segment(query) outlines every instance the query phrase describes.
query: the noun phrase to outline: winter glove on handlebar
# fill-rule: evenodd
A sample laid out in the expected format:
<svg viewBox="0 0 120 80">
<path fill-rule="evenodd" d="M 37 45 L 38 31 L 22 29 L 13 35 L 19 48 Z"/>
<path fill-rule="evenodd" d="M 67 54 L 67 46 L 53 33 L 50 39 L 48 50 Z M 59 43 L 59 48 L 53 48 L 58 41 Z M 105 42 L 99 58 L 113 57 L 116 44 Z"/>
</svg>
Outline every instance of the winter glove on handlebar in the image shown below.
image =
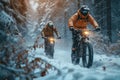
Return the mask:
<svg viewBox="0 0 120 80">
<path fill-rule="evenodd" d="M 59 37 L 58 35 L 57 39 L 61 39 L 60 35 Z"/>
<path fill-rule="evenodd" d="M 46 37 L 42 36 L 43 39 Z"/>
<path fill-rule="evenodd" d="M 99 32 L 101 29 L 100 27 L 96 27 L 95 31 Z"/>
<path fill-rule="evenodd" d="M 71 26 L 69 29 L 70 29 L 70 31 L 79 33 L 80 31 L 81 30 L 75 29 L 73 29 L 75 28 Z"/>
<path fill-rule="evenodd" d="M 73 31 L 74 29 L 73 25 L 72 27 L 71 25 L 69 28 L 70 31 Z"/>
</svg>

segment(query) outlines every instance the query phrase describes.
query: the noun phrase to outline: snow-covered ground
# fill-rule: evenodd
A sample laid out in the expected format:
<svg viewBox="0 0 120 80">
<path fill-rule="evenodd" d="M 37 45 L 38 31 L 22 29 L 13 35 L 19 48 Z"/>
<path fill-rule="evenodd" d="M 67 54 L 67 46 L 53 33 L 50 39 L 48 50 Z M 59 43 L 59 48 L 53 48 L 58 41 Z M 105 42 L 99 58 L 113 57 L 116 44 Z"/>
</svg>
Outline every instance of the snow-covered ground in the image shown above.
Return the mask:
<svg viewBox="0 0 120 80">
<path fill-rule="evenodd" d="M 80 63 L 80 65 L 73 65 L 71 62 L 71 45 L 68 45 L 66 46 L 67 43 L 65 43 L 65 44 L 58 41 L 59 42 L 56 42 L 55 52 L 54 55 L 54 59 L 48 59 L 45 55 L 44 50 L 42 49 L 37 48 L 35 52 L 33 51 L 29 52 L 35 54 L 36 57 L 39 57 L 45 60 L 49 63 L 56 67 L 58 69 L 63 73 L 61 74 L 57 75 L 54 71 L 43 77 L 40 77 L 33 80 L 120 80 L 120 69 L 120 58 L 116 56 L 107 56 L 102 50 L 101 52 L 101 47 L 99 51 L 95 51 L 97 49 L 94 49 L 94 58 L 94 62 L 92 67 L 88 69 L 83 67 L 81 62 Z M 41 19 L 40 23 L 38 22 L 39 24 L 42 23 L 46 23 L 49 19 L 50 17 L 53 18 L 54 21 L 58 29 L 61 33 L 65 33 L 64 32 L 59 30 L 63 30 L 61 28 L 61 26 L 64 26 L 63 22 L 61 22 L 65 20 L 61 20 L 61 18 L 65 19 L 64 18 L 62 14 L 58 17 L 57 18 L 54 14 L 52 17 L 52 14 L 54 13 L 51 13 L 56 11 L 55 8 L 57 6 L 56 1 L 54 3 L 53 2 L 51 7 L 50 2 L 46 3 L 43 4 L 39 6 L 41 12 L 44 7 L 45 13 Z M 29 29 L 33 30 L 33 28 L 31 28 Z M 32 37 L 37 37 L 33 35 Z M 74 9 L 71 10 L 74 12 Z M 61 10 L 60 12 L 58 12 L 60 15 Z M 44 27 L 43 25 L 40 27 Z M 31 32 L 32 33 L 34 31 L 31 31 Z M 57 11 L 59 11 L 58 8 Z M 55 16 L 55 18 L 54 20 L 54 16 Z M 62 25 L 59 24 L 62 23 Z M 69 40 L 68 38 L 67 42 Z M 59 20 L 60 17 L 60 22 Z M 56 6 L 54 6 L 55 4 Z M 39 18 L 38 16 L 37 18 Z M 32 25 L 31 27 L 33 27 Z M 81 60 L 79 61 L 83 61 Z M 64 12 L 64 9 L 63 10 Z M 71 38 L 70 39 L 71 41 Z M 97 54 L 98 53 L 100 54 Z"/>
<path fill-rule="evenodd" d="M 54 72 L 52 72 L 44 77 L 40 77 L 33 80 L 120 80 L 120 58 L 116 56 L 107 56 L 104 54 L 100 54 L 102 55 L 94 53 L 94 62 L 92 67 L 88 69 L 89 68 L 85 68 L 81 65 L 83 64 L 81 62 L 80 65 L 75 65 L 71 64 L 71 53 L 70 48 L 64 49 L 57 48 L 57 45 L 55 48 L 54 59 L 49 59 L 45 56 L 44 51 L 45 50 L 37 48 L 35 52 L 36 53 L 35 55 L 36 57 L 40 57 L 46 60 L 51 64 L 58 68 L 58 69 L 63 73 L 58 75 Z"/>
</svg>

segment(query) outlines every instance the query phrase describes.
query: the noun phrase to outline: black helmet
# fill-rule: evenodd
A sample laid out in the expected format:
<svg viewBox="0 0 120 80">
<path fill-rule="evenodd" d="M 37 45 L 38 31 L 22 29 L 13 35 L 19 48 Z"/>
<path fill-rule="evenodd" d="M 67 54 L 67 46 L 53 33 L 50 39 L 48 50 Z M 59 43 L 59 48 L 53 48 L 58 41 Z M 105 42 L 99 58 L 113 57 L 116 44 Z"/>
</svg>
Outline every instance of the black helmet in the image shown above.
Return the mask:
<svg viewBox="0 0 120 80">
<path fill-rule="evenodd" d="M 52 21 L 49 21 L 48 23 L 48 27 L 53 27 L 54 25 Z"/>
<path fill-rule="evenodd" d="M 85 16 L 88 14 L 90 9 L 89 9 L 87 5 L 82 5 L 79 11 L 80 11 L 81 14 Z"/>
</svg>

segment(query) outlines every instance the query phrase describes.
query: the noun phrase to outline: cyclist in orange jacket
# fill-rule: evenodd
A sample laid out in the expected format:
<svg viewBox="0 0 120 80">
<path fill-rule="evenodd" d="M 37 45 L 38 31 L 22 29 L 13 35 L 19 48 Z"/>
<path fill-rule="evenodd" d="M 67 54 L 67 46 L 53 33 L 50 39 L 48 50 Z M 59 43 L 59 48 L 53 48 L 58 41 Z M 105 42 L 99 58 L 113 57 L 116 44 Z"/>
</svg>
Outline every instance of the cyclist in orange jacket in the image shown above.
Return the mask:
<svg viewBox="0 0 120 80">
<path fill-rule="evenodd" d="M 90 23 L 96 30 L 97 31 L 101 30 L 100 29 L 99 25 L 98 24 L 94 18 L 93 18 L 89 12 L 90 10 L 87 5 L 85 5 L 81 6 L 81 7 L 75 14 L 71 16 L 68 22 L 68 26 L 69 28 L 72 32 L 72 38 L 73 36 L 72 40 L 73 38 L 72 52 L 71 56 L 73 59 L 74 56 L 78 56 L 75 54 L 76 52 L 77 39 L 78 35 L 73 31 L 73 29 L 78 30 L 87 29 L 87 25 Z"/>
</svg>

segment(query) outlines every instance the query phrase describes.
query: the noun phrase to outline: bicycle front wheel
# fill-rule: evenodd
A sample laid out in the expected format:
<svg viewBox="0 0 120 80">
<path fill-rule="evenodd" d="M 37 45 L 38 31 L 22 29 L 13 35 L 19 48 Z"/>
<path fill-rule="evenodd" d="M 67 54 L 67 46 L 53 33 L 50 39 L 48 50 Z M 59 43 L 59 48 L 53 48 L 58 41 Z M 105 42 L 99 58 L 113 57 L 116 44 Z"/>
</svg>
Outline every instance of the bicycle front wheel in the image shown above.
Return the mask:
<svg viewBox="0 0 120 80">
<path fill-rule="evenodd" d="M 83 66 L 89 68 L 92 66 L 93 62 L 93 49 L 92 45 L 88 42 L 84 42 L 86 43 L 83 43 L 82 48 L 82 58 Z"/>
</svg>

